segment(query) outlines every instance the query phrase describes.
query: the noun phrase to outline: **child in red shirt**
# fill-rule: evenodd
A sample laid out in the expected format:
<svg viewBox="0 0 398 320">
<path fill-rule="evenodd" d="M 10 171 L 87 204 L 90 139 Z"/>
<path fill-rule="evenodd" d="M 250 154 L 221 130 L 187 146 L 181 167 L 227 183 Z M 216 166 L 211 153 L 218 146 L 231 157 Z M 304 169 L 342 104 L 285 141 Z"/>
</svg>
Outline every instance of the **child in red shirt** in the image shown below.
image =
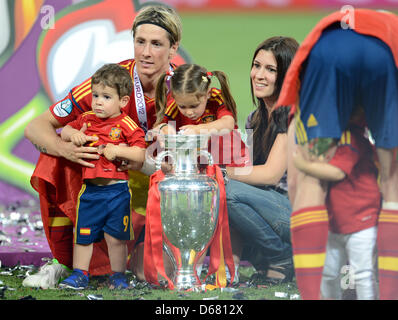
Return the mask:
<svg viewBox="0 0 398 320">
<path fill-rule="evenodd" d="M 205 68 L 194 64 L 184 64 L 172 71 L 164 74 L 160 77 L 156 90 L 156 102 L 157 120 L 154 127 L 163 133 L 174 134 L 178 131 L 184 134 L 212 134 L 209 144 L 209 151 L 212 155 L 214 163 L 223 166 L 229 165 L 234 166 L 242 166 L 249 160 L 248 151 L 237 130 L 237 115 L 236 104 L 229 89 L 227 76 L 221 71 L 208 72 Z M 167 107 L 166 95 L 168 82 L 169 78 L 170 90 L 175 102 Z M 213 76 L 220 82 L 221 90 L 210 86 Z"/>
<path fill-rule="evenodd" d="M 363 300 L 367 299 L 372 300 L 377 298 L 375 259 L 378 215 L 381 208 L 381 196 L 377 181 L 378 171 L 374 162 L 375 151 L 369 140 L 365 135 L 364 125 L 358 125 L 358 121 L 362 122 L 363 113 L 358 112 L 353 118 L 338 144 L 335 154 L 329 162 L 308 162 L 301 154 L 295 153 L 294 162 L 297 168 L 307 174 L 313 176 L 329 183 L 326 199 L 326 205 L 329 221 L 329 232 L 324 269 L 322 274 L 321 291 L 322 298 L 329 299 L 341 299 L 342 291 L 340 280 L 342 268 L 348 261 L 351 269 L 349 281 L 354 281 L 358 299 Z"/>
<path fill-rule="evenodd" d="M 63 140 L 72 142 L 79 147 L 88 143 L 92 146 L 98 148 L 98 153 L 102 155 L 98 160 L 92 160 L 93 167 L 83 167 L 83 178 L 84 182 L 77 201 L 77 211 L 73 257 L 73 273 L 59 285 L 64 288 L 81 289 L 87 288 L 89 277 L 88 271 L 93 250 L 93 243 L 105 238 L 108 248 L 111 268 L 113 273 L 110 278 L 111 286 L 125 288 L 129 287 L 124 274 L 127 262 L 127 240 L 131 240 L 133 234 L 130 203 L 131 197 L 128 185 L 128 172 L 117 170 L 117 165 L 114 161 L 118 159 L 133 161 L 142 164 L 145 156 L 145 148 L 144 131 L 128 116 L 121 110 L 129 101 L 132 89 L 132 82 L 129 72 L 121 66 L 116 64 L 110 64 L 102 67 L 94 74 L 91 80 L 92 94 L 92 111 L 84 113 L 64 127 L 61 134 Z M 97 137 L 96 141 L 88 141 L 88 137 Z"/>
<path fill-rule="evenodd" d="M 396 89 L 398 60 L 398 17 L 393 13 L 382 10 L 375 10 L 356 8 L 352 10 L 348 8 L 331 13 L 318 22 L 301 44 L 287 72 L 280 95 L 275 107 L 291 106 L 291 115 L 296 115 L 289 126 L 292 128 L 290 137 L 294 138 L 295 130 L 298 144 L 290 143 L 293 148 L 300 147 L 320 158 L 329 149 L 332 139 L 339 139 L 355 106 L 359 105 L 364 107 L 369 128 L 375 141 L 376 150 L 380 166 L 380 188 L 383 198 L 378 224 L 378 263 L 380 299 L 398 299 L 398 188 L 398 133 L 397 129 L 398 109 L 398 93 Z M 326 208 L 319 205 L 317 195 L 323 193 L 318 179 L 300 173 L 296 176 L 294 167 L 290 166 L 288 177 L 289 183 L 289 195 L 293 209 L 292 217 L 309 217 L 315 218 L 291 230 L 294 255 L 302 255 L 298 267 L 301 273 L 296 273 L 297 284 L 302 280 L 300 291 L 304 299 L 319 299 L 319 285 L 323 267 L 322 254 L 326 245 L 328 224 Z M 364 71 L 368 76 L 361 76 Z"/>
</svg>

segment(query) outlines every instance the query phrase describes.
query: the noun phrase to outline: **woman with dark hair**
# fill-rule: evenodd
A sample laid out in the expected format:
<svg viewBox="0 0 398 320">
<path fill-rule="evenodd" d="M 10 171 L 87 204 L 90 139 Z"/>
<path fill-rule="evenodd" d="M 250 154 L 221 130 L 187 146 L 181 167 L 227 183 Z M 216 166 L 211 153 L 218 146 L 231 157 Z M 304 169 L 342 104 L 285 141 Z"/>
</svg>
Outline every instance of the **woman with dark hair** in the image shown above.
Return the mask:
<svg viewBox="0 0 398 320">
<path fill-rule="evenodd" d="M 226 167 L 229 181 L 226 185 L 226 194 L 235 265 L 239 265 L 240 259 L 248 260 L 257 270 L 256 277 L 264 278 L 268 282 L 287 282 L 292 280 L 294 273 L 289 223 L 291 207 L 287 194 L 287 130 L 289 107 L 272 110 L 278 98 L 286 72 L 299 45 L 293 38 L 283 37 L 272 37 L 261 43 L 254 52 L 250 74 L 252 99 L 256 109 L 247 118 L 246 129 L 251 131 L 248 136 L 248 143 L 253 149 L 252 166 L 243 168 Z"/>
</svg>

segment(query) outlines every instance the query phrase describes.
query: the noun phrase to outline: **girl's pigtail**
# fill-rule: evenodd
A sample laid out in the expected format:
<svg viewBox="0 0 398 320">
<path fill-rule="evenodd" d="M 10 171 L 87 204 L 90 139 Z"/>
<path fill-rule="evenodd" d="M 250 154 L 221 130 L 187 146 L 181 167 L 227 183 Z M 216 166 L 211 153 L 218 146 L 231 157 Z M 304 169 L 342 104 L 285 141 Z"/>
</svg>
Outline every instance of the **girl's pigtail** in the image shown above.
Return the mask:
<svg viewBox="0 0 398 320">
<path fill-rule="evenodd" d="M 228 110 L 232 112 L 232 113 L 236 123 L 237 121 L 237 110 L 236 103 L 231 93 L 227 77 L 225 73 L 221 71 L 215 71 L 208 73 L 208 77 L 209 75 L 210 74 L 216 76 L 220 84 L 221 88 L 221 93 L 224 100 L 224 102 Z"/>
<path fill-rule="evenodd" d="M 156 86 L 155 97 L 156 123 L 155 121 L 154 127 L 158 125 L 163 121 L 167 104 L 167 97 L 168 89 L 165 81 L 167 76 L 169 76 L 168 73 L 165 73 L 160 76 Z"/>
</svg>

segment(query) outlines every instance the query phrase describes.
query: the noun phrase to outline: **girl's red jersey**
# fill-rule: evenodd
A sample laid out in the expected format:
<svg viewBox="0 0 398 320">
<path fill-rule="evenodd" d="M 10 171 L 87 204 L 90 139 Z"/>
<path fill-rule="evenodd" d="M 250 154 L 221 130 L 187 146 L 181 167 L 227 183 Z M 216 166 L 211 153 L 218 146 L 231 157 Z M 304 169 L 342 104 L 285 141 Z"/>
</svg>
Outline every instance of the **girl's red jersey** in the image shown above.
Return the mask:
<svg viewBox="0 0 398 320">
<path fill-rule="evenodd" d="M 212 155 L 215 164 L 229 166 L 244 166 L 248 164 L 249 160 L 249 152 L 238 131 L 238 126 L 235 124 L 234 130 L 226 134 L 218 135 L 212 135 L 209 144 L 209 151 Z M 183 125 L 197 125 L 214 121 L 228 115 L 233 117 L 233 113 L 226 106 L 220 90 L 215 88 L 211 88 L 211 94 L 209 99 L 208 99 L 205 111 L 202 116 L 195 120 L 192 120 L 182 114 L 179 110 L 175 102 L 171 103 L 169 107 L 166 110 L 164 118 L 162 122 L 168 123 L 174 120 L 177 132 Z"/>
</svg>

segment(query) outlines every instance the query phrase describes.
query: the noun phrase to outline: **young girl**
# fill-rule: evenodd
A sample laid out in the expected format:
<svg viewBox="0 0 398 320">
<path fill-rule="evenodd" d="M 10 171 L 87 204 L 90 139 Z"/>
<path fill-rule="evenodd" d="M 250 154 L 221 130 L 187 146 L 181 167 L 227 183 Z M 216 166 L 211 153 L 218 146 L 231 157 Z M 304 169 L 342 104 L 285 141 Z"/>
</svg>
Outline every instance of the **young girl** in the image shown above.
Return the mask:
<svg viewBox="0 0 398 320">
<path fill-rule="evenodd" d="M 250 158 L 249 153 L 237 130 L 237 112 L 236 105 L 229 88 L 227 76 L 222 71 L 207 71 L 204 67 L 194 64 L 185 64 L 180 66 L 173 71 L 164 73 L 159 79 L 156 89 L 156 103 L 157 120 L 153 130 L 163 134 L 174 134 L 178 131 L 184 134 L 201 134 L 208 133 L 212 134 L 209 144 L 209 151 L 212 155 L 213 163 L 221 167 L 228 166 L 243 166 L 248 163 Z M 166 107 L 166 95 L 169 88 L 175 103 Z M 221 90 L 211 86 L 214 76 L 218 80 Z M 199 261 L 198 274 L 200 275 L 200 263 L 203 261 Z M 229 272 L 226 278 L 230 278 Z"/>
<path fill-rule="evenodd" d="M 180 66 L 173 71 L 164 73 L 159 80 L 156 89 L 156 104 L 157 120 L 154 127 L 164 134 L 173 134 L 180 130 L 184 134 L 191 134 L 210 133 L 219 135 L 219 140 L 211 143 L 209 148 L 215 164 L 239 166 L 249 159 L 245 157 L 245 146 L 237 131 L 237 115 L 236 104 L 229 89 L 227 76 L 221 71 L 210 72 L 197 64 L 185 64 Z M 175 102 L 166 108 L 166 96 L 169 87 Z M 221 86 L 221 90 L 211 87 L 213 77 L 217 78 Z M 240 154 L 235 154 L 233 150 L 234 145 L 240 146 Z"/>
</svg>

